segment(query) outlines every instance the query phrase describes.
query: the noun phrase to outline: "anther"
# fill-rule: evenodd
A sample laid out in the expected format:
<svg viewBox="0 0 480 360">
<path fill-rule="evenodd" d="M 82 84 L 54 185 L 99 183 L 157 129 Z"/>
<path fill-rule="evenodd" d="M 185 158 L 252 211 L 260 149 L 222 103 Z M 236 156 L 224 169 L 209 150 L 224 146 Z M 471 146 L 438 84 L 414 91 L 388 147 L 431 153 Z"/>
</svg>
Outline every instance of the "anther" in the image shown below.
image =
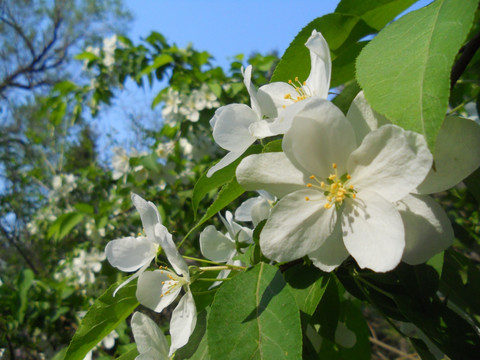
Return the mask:
<svg viewBox="0 0 480 360">
<path fill-rule="evenodd" d="M 336 169 L 337 168 L 337 164 L 335 163 L 333 163 L 332 166 L 332 168 Z"/>
<path fill-rule="evenodd" d="M 315 179 L 315 177 L 316 176 L 312 175 L 308 178 L 313 179 Z"/>
<path fill-rule="evenodd" d="M 305 185 L 309 188 L 313 187 L 312 186 L 312 185 L 313 184 L 309 183 Z"/>
<path fill-rule="evenodd" d="M 309 197 L 305 197 L 305 200 L 308 201 L 311 199 Z"/>
</svg>

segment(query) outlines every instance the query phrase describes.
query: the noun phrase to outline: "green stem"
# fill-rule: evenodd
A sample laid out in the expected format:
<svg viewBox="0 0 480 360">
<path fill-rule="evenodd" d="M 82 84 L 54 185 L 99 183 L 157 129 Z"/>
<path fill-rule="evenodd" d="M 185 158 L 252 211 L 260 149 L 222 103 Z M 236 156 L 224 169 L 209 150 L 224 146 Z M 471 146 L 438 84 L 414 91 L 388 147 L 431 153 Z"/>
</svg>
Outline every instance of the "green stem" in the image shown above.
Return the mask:
<svg viewBox="0 0 480 360">
<path fill-rule="evenodd" d="M 219 266 L 203 267 L 199 267 L 200 270 L 205 271 L 209 271 L 228 270 L 246 270 L 246 267 L 226 264 L 226 265 Z"/>
<path fill-rule="evenodd" d="M 192 257 L 184 255 L 183 254 L 183 258 L 199 262 L 202 262 L 211 264 L 215 265 L 219 265 L 220 263 L 203 259 Z"/>
<path fill-rule="evenodd" d="M 216 279 L 210 278 L 199 278 L 195 280 L 198 281 L 210 282 L 223 281 L 227 281 L 232 279 L 229 278 L 218 278 L 220 279 L 214 278 Z"/>
</svg>

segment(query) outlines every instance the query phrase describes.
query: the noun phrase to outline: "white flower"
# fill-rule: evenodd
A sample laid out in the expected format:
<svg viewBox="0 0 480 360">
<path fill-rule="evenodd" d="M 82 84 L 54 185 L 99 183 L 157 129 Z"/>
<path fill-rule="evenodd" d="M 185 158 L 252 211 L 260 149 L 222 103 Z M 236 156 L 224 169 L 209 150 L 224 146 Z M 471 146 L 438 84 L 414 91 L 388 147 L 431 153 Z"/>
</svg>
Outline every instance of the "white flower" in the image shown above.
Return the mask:
<svg viewBox="0 0 480 360">
<path fill-rule="evenodd" d="M 265 103 L 258 101 L 256 91 L 251 82 L 251 76 L 252 66 L 250 65 L 244 70 L 244 82 L 249 92 L 251 99 L 251 108 L 243 104 L 232 104 L 221 107 L 216 110 L 214 117 L 209 121 L 213 129 L 213 136 L 216 143 L 224 149 L 230 152 L 207 172 L 207 176 L 211 176 L 216 171 L 230 164 L 243 154 L 257 139 L 261 139 L 266 137 L 276 135 L 269 130 L 269 121 L 263 119 L 268 109 L 262 108 Z"/>
<path fill-rule="evenodd" d="M 168 350 L 168 344 L 164 335 L 155 322 L 145 315 L 139 312 L 135 312 L 132 317 L 131 322 L 132 330 L 139 354 L 136 358 L 136 360 L 158 360 L 169 359 Z"/>
<path fill-rule="evenodd" d="M 117 46 L 117 37 L 118 36 L 114 35 L 112 37 L 106 38 L 103 39 L 103 49 L 104 55 L 103 64 L 108 67 L 111 67 L 114 63 L 115 62 L 114 53 Z"/>
<path fill-rule="evenodd" d="M 237 244 L 242 248 L 242 245 L 252 243 L 252 237 L 253 231 L 250 229 L 242 226 L 233 221 L 233 216 L 231 212 L 227 211 L 225 214 L 225 218 L 219 213 L 220 218 L 227 229 L 227 233 L 224 234 L 216 230 L 216 228 L 212 225 L 207 226 L 200 235 L 200 247 L 202 255 L 206 258 L 216 262 L 242 266 L 243 265 L 241 261 L 232 259 L 237 255 L 240 254 Z M 222 270 L 216 278 L 226 278 L 230 272 L 230 270 Z M 220 284 L 216 282 L 211 286 L 213 287 Z"/>
<path fill-rule="evenodd" d="M 217 144 L 224 149 L 230 152 L 207 172 L 207 176 L 211 176 L 216 171 L 228 165 L 240 157 L 256 140 L 284 133 L 290 126 L 293 116 L 308 103 L 307 98 L 327 98 L 330 81 L 331 63 L 328 45 L 322 35 L 314 30 L 305 45 L 309 48 L 311 57 L 311 73 L 305 82 L 301 83 L 296 78 L 294 82 L 285 83 L 277 82 L 261 86 L 257 92 L 251 81 L 252 66 L 248 66 L 244 73 L 244 83 L 250 95 L 251 107 L 241 104 L 231 104 L 219 108 L 210 122 L 213 129 L 213 136 Z"/>
<path fill-rule="evenodd" d="M 255 227 L 262 221 L 268 218 L 272 207 L 272 204 L 276 201 L 276 197 L 263 190 L 259 190 L 258 192 L 260 196 L 253 198 L 251 198 L 242 203 L 235 211 L 235 219 L 238 221 L 253 222 Z"/>
<path fill-rule="evenodd" d="M 114 295 L 122 287 L 142 274 L 150 264 L 152 260 L 156 257 L 159 247 L 162 243 L 162 236 L 167 234 L 157 234 L 155 230 L 156 226 L 168 233 L 161 223 L 161 218 L 156 207 L 152 202 L 148 202 L 136 194 L 132 194 L 132 201 L 140 215 L 142 223 L 146 236 L 120 238 L 109 242 L 105 249 L 106 256 L 111 265 L 122 271 L 129 272 L 137 271 L 136 273 L 118 287 L 115 291 Z"/>
<path fill-rule="evenodd" d="M 237 169 L 238 182 L 246 189 L 263 189 L 282 198 L 273 209 L 260 236 L 260 245 L 264 254 L 271 259 L 278 261 L 289 261 L 308 255 L 317 267 L 329 271 L 340 265 L 349 254 L 353 256 L 359 265 L 380 272 L 392 270 L 401 261 L 405 246 L 405 228 L 407 228 L 407 236 L 420 229 L 404 225 L 401 214 L 394 203 L 407 198 L 425 178 L 432 164 L 432 156 L 422 136 L 393 125 L 384 125 L 366 135 L 358 147 L 354 129 L 339 109 L 327 101 L 318 98 L 310 101 L 294 119 L 283 140 L 283 153 L 269 153 L 250 156 L 244 159 Z M 450 226 L 441 219 L 436 219 L 443 229 Z"/>
<path fill-rule="evenodd" d="M 423 182 L 409 195 L 400 201 L 394 204 L 401 215 L 407 233 L 406 244 L 402 260 L 413 265 L 425 262 L 432 256 L 450 246 L 453 240 L 453 231 L 443 209 L 432 199 L 426 195 L 447 190 L 461 181 L 473 172 L 480 164 L 480 125 L 470 119 L 454 116 L 447 116 L 444 121 L 437 136 L 435 147 L 434 164 Z M 385 124 L 390 123 L 387 119 L 377 113 L 370 107 L 361 91 L 354 100 L 347 114 L 347 118 L 355 130 L 358 144 L 370 132 Z"/>
<path fill-rule="evenodd" d="M 141 304 L 157 312 L 160 312 L 177 298 L 182 288 L 185 288 L 185 293 L 174 310 L 172 316 L 170 324 L 171 344 L 169 355 L 170 356 L 178 349 L 186 344 L 195 327 L 197 318 L 195 302 L 189 287 L 190 281 L 190 277 L 188 267 L 184 260 L 177 250 L 171 235 L 164 226 L 160 224 L 156 224 L 155 229 L 155 235 L 158 239 L 174 271 L 170 271 L 165 267 L 159 270 L 145 272 L 140 275 L 137 286 L 136 297 Z"/>
<path fill-rule="evenodd" d="M 266 103 L 270 102 L 274 108 L 270 110 L 270 116 L 277 118 L 270 126 L 271 131 L 278 134 L 283 134 L 289 129 L 292 120 L 296 113 L 302 109 L 310 100 L 314 98 L 327 99 L 330 84 L 331 74 L 331 59 L 328 44 L 320 32 L 313 30 L 311 35 L 304 45 L 310 50 L 311 66 L 311 70 L 307 79 L 302 82 L 296 77 L 293 81 L 289 79 L 288 83 L 280 82 L 276 82 L 265 85 L 259 88 L 258 95 L 259 101 Z"/>
<path fill-rule="evenodd" d="M 129 163 L 129 157 L 127 154 L 125 149 L 121 147 L 114 147 L 112 150 L 114 154 L 112 158 L 113 173 L 112 176 L 113 179 L 116 180 L 118 179 L 128 172 L 130 166 Z"/>
</svg>

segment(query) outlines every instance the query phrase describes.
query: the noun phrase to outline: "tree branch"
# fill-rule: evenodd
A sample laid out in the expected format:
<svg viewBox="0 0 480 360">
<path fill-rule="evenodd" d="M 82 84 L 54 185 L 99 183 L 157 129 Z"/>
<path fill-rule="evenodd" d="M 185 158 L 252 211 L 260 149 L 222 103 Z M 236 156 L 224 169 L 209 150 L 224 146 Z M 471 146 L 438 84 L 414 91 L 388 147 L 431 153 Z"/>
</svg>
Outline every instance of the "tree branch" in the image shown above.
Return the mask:
<svg viewBox="0 0 480 360">
<path fill-rule="evenodd" d="M 469 63 L 472 59 L 476 52 L 480 47 L 480 33 L 478 33 L 459 51 L 462 53 L 460 57 L 454 65 L 452 69 L 451 76 L 451 89 L 453 88 L 458 80 L 465 70 Z"/>
</svg>

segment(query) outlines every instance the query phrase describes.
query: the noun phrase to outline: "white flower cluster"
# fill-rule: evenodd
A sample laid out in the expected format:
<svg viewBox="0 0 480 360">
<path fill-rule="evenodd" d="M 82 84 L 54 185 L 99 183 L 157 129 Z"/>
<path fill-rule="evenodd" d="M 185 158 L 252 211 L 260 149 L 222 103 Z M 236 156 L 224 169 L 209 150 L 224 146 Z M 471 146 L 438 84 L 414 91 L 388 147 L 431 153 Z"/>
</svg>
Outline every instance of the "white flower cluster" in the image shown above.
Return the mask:
<svg viewBox="0 0 480 360">
<path fill-rule="evenodd" d="M 207 177 L 236 160 L 257 140 L 282 135 L 282 151 L 251 155 L 243 158 L 236 170 L 236 179 L 245 190 L 257 190 L 260 196 L 245 201 L 234 214 L 227 211 L 221 219 L 227 230 L 224 234 L 211 225 L 206 227 L 199 236 L 202 255 L 215 264 L 222 263 L 216 270 L 222 270 L 212 286 L 217 286 L 232 269 L 238 269 L 245 248 L 253 244 L 253 230 L 236 222 L 252 222 L 255 227 L 264 221 L 259 241 L 262 254 L 272 261 L 287 262 L 306 257 L 317 267 L 328 272 L 338 267 L 350 256 L 362 267 L 382 272 L 393 270 L 401 261 L 414 265 L 422 263 L 448 247 L 454 240 L 453 230 L 445 212 L 429 195 L 452 187 L 476 169 L 480 163 L 480 152 L 468 149 L 480 149 L 480 126 L 472 120 L 458 117 L 447 117 L 438 135 L 434 157 L 431 153 L 423 136 L 394 125 L 371 109 L 362 91 L 356 96 L 346 116 L 327 97 L 330 84 L 331 64 L 329 48 L 322 35 L 314 30 L 305 45 L 310 50 L 311 72 L 305 81 L 274 82 L 256 89 L 251 82 L 252 66 L 247 67 L 243 73 L 245 85 L 250 95 L 251 105 L 231 104 L 218 108 L 210 122 L 216 143 L 229 153 L 208 171 Z M 183 294 L 172 314 L 170 326 L 171 343 L 169 347 L 164 335 L 152 320 L 138 312 L 134 314 L 131 323 L 140 358 L 167 359 L 188 342 L 196 323 L 197 313 L 190 285 L 199 276 L 190 274 L 187 264 L 179 253 L 154 204 L 134 194 L 132 201 L 140 215 L 145 236 L 119 238 L 109 242 L 104 250 L 111 265 L 123 271 L 136 273 L 115 290 L 138 278 L 136 296 L 139 303 L 159 313 L 177 298 L 183 290 Z M 185 98 L 170 87 L 162 113 L 166 122 L 178 120 L 182 116 L 193 122 L 198 121 L 201 109 L 219 106 L 206 85 Z M 165 267 L 152 271 L 146 271 L 160 249 L 164 250 L 172 269 Z M 183 154 L 187 157 L 197 152 L 197 144 L 184 139 L 179 145 Z M 158 145 L 157 155 L 165 159 L 175 146 L 174 141 Z M 118 170 L 129 171 L 125 163 L 118 161 Z"/>
<path fill-rule="evenodd" d="M 189 288 L 190 280 L 190 275 L 188 267 L 184 260 L 177 250 L 171 235 L 162 223 L 160 215 L 155 205 L 134 194 L 131 199 L 140 215 L 146 236 L 120 238 L 109 242 L 106 247 L 105 251 L 107 258 L 111 265 L 123 271 L 129 272 L 136 271 L 131 277 L 117 288 L 114 294 L 130 281 L 138 278 L 136 297 L 141 304 L 159 313 L 175 300 L 183 288 L 185 292 L 172 314 L 170 325 L 171 343 L 168 356 L 172 355 L 175 351 L 186 344 L 195 327 L 197 315 L 193 296 Z M 165 267 L 152 271 L 146 271 L 151 262 L 155 258 L 160 247 L 163 249 L 174 271 Z M 141 331 L 135 335 L 140 353 L 143 347 L 138 343 Z M 143 318 L 139 322 L 148 327 L 150 323 Z M 162 355 L 167 347 L 162 347 Z"/>
<path fill-rule="evenodd" d="M 96 57 L 100 57 L 103 53 L 102 63 L 107 67 L 112 68 L 115 62 L 115 56 L 114 58 L 115 51 L 118 45 L 117 35 L 113 35 L 113 36 L 103 39 L 103 44 L 102 49 L 97 47 L 89 46 L 86 47 L 85 52 L 95 55 Z M 89 60 L 84 60 L 83 69 L 86 71 Z"/>
<path fill-rule="evenodd" d="M 143 156 L 148 154 L 144 152 L 139 153 L 137 150 L 132 148 L 129 156 L 125 149 L 121 147 L 115 147 L 111 150 L 113 151 L 112 162 L 113 171 L 112 176 L 113 180 L 117 180 L 123 177 L 125 178 L 127 174 L 131 171 L 136 173 L 141 172 L 145 168 L 141 165 L 136 166 L 133 168 L 131 168 L 130 163 L 130 158 L 134 158 Z"/>
<path fill-rule="evenodd" d="M 101 272 L 102 262 L 106 257 L 104 253 L 95 249 L 93 249 L 88 252 L 82 249 L 78 253 L 71 261 L 67 261 L 64 259 L 60 260 L 59 265 L 60 271 L 54 274 L 54 278 L 59 281 L 64 280 L 72 281 L 74 285 L 83 287 L 88 284 L 93 284 L 95 281 L 95 273 Z"/>
<path fill-rule="evenodd" d="M 454 241 L 452 227 L 443 209 L 432 199 L 425 195 L 447 189 L 460 181 L 474 170 L 480 162 L 479 155 L 466 157 L 467 149 L 480 147 L 480 135 L 477 124 L 467 119 L 447 117 L 438 137 L 435 158 L 435 171 L 432 167 L 433 157 L 423 136 L 391 124 L 372 110 L 362 92 L 356 98 L 346 116 L 332 103 L 327 100 L 331 71 L 330 53 L 326 42 L 321 34 L 314 30 L 305 45 L 309 49 L 312 67 L 309 77 L 303 82 L 296 78 L 288 83 L 274 82 L 256 89 L 251 82 L 251 65 L 244 71 L 244 82 L 251 97 L 251 107 L 241 104 L 229 104 L 218 109 L 211 121 L 215 142 L 230 152 L 207 173 L 209 177 L 242 155 L 256 140 L 275 135 L 283 135 L 282 152 L 251 155 L 242 160 L 236 171 L 237 180 L 245 190 L 265 190 L 281 199 L 274 206 L 260 235 L 260 249 L 269 259 L 281 262 L 289 261 L 308 256 L 315 265 L 326 272 L 337 268 L 350 254 L 361 267 L 381 272 L 392 270 L 402 261 L 418 265 L 448 247 Z M 458 133 L 470 135 L 470 140 L 458 139 Z"/>
<path fill-rule="evenodd" d="M 166 124 L 172 124 L 185 119 L 192 122 L 197 122 L 200 117 L 200 111 L 206 109 L 210 109 L 220 106 L 216 96 L 209 88 L 206 84 L 203 84 L 200 89 L 195 89 L 188 95 L 181 94 L 179 91 L 169 88 L 164 98 L 164 106 L 162 110 L 162 116 Z"/>
</svg>

